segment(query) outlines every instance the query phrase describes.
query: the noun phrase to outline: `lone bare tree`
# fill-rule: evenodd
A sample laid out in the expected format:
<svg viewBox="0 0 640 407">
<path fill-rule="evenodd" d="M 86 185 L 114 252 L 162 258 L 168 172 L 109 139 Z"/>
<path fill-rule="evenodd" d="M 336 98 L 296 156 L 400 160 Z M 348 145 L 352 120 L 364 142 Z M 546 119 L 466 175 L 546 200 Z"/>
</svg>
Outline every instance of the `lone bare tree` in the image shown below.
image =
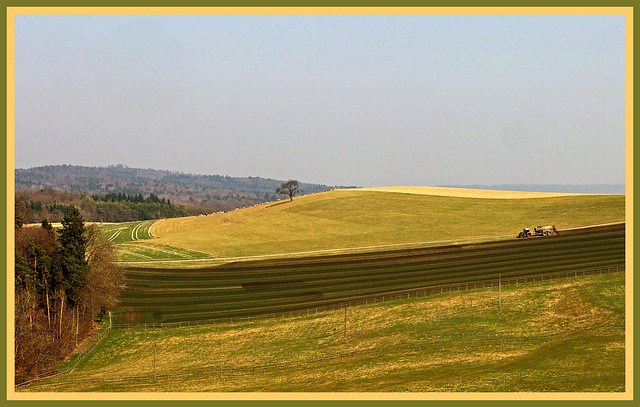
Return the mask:
<svg viewBox="0 0 640 407">
<path fill-rule="evenodd" d="M 303 192 L 300 188 L 298 180 L 289 180 L 281 184 L 276 190 L 277 193 L 283 195 L 287 195 L 290 197 L 290 201 L 292 201 L 293 197 Z"/>
</svg>

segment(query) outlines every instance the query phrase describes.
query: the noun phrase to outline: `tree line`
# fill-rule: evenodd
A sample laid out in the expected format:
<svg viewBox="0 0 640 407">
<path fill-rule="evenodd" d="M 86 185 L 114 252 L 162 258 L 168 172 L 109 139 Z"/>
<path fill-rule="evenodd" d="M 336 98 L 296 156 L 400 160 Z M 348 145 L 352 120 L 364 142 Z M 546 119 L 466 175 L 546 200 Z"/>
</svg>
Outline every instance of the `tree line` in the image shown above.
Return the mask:
<svg viewBox="0 0 640 407">
<path fill-rule="evenodd" d="M 21 228 L 21 222 L 16 217 L 15 236 L 15 271 L 14 276 L 15 288 L 15 346 L 14 350 L 16 383 L 38 375 L 53 367 L 74 351 L 81 342 L 96 329 L 96 322 L 105 317 L 106 309 L 116 305 L 122 282 L 122 272 L 115 264 L 115 250 L 113 244 L 94 227 L 87 227 L 78 209 L 74 207 L 61 220 L 62 228 L 55 230 L 47 220 L 43 221 L 41 227 Z"/>
<path fill-rule="evenodd" d="M 105 195 L 101 195 L 95 194 L 91 196 L 94 201 L 107 202 L 121 202 L 144 203 L 154 203 L 171 204 L 170 200 L 163 198 L 159 198 L 158 194 L 151 193 L 145 200 L 143 194 L 130 195 L 121 192 L 117 193 L 111 192 Z"/>
<path fill-rule="evenodd" d="M 16 213 L 20 214 L 24 223 L 40 222 L 44 220 L 51 222 L 59 222 L 76 207 L 85 220 L 93 222 L 125 222 L 187 216 L 189 215 L 186 208 L 182 205 L 173 204 L 169 199 L 161 198 L 152 192 L 146 199 L 142 194 L 130 195 L 122 192 L 118 193 L 112 192 L 105 195 L 95 194 L 91 196 L 84 194 L 61 193 L 57 191 L 44 190 L 33 193 L 24 193 L 16 197 Z M 58 201 L 58 197 L 65 198 Z"/>
<path fill-rule="evenodd" d="M 154 193 L 171 199 L 173 203 L 184 204 L 189 211 L 196 205 L 206 207 L 208 213 L 239 208 L 277 200 L 277 195 L 273 193 L 283 180 L 279 180 L 257 177 L 231 177 L 227 175 L 215 175 L 187 174 L 178 172 L 132 168 L 122 165 L 103 167 L 90 167 L 63 165 L 57 165 L 15 170 L 15 191 L 36 191 L 42 189 L 52 189 L 77 193 L 96 194 L 103 195 L 111 191 L 119 191 L 134 195 Z M 306 194 L 321 192 L 333 188 L 332 186 L 306 183 L 300 183 Z M 188 213 L 193 216 L 198 213 Z M 90 220 L 85 215 L 85 220 Z"/>
</svg>

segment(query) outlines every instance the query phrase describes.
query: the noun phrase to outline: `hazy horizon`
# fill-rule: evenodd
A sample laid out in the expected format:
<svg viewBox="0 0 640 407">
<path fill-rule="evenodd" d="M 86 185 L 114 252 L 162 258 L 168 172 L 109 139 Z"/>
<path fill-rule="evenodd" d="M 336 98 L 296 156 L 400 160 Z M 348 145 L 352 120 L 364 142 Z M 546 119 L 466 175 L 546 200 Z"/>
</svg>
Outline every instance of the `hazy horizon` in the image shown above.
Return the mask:
<svg viewBox="0 0 640 407">
<path fill-rule="evenodd" d="M 625 183 L 625 15 L 165 15 L 20 15 L 15 16 L 15 166 L 21 168 L 61 164 L 92 166 L 123 165 L 198 174 L 291 179 L 324 185 L 401 186 L 533 184 L 586 185 Z"/>
<path fill-rule="evenodd" d="M 431 187 L 454 188 L 497 190 L 540 192 L 579 193 L 596 194 L 626 194 L 626 184 L 600 184 L 504 184 L 482 185 L 478 184 L 430 185 Z M 171 171 L 158 168 L 141 168 L 133 167 L 123 164 L 111 164 L 106 166 L 97 166 L 91 168 L 125 168 L 134 170 L 159 171 Z M 227 174 L 217 174 L 189 173 L 177 171 L 172 172 L 196 176 L 230 176 Z M 359 185 L 318 184 L 329 187 L 358 188 L 364 187 Z M 36 168 L 48 167 L 48 164 L 43 166 L 26 168 L 15 168 L 19 170 L 27 171 Z M 403 186 L 414 187 L 418 185 L 408 185 L 395 185 L 391 187 L 401 187 Z M 302 183 L 317 184 L 302 179 L 298 179 Z M 268 177 L 252 176 L 265 179 Z M 73 167 L 75 165 L 65 164 Z M 286 181 L 283 179 L 277 181 Z"/>
</svg>

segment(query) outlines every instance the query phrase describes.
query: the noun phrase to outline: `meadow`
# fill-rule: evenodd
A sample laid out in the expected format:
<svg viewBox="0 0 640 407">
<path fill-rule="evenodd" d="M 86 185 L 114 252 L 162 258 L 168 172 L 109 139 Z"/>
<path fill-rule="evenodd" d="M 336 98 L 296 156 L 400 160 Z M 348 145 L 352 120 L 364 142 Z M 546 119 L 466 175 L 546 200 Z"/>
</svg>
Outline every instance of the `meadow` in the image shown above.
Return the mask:
<svg viewBox="0 0 640 407">
<path fill-rule="evenodd" d="M 464 196 L 446 196 L 353 189 L 349 190 L 335 190 L 257 206 L 215 215 L 161 220 L 153 226 L 154 243 L 196 252 L 219 258 L 364 247 L 377 245 L 421 243 L 492 236 L 513 237 L 526 226 L 532 228 L 539 225 L 554 225 L 560 229 L 622 221 L 625 219 L 625 197 L 617 195 L 566 195 L 525 199 L 482 199 Z"/>
<path fill-rule="evenodd" d="M 102 232 L 107 239 L 115 244 L 117 256 L 117 260 L 121 262 L 132 261 L 142 261 L 165 260 L 173 261 L 178 260 L 188 260 L 210 258 L 207 254 L 176 248 L 161 244 L 155 244 L 152 229 L 157 220 L 149 220 L 145 221 L 138 221 L 118 223 L 104 224 L 99 227 Z"/>
<path fill-rule="evenodd" d="M 535 399 L 538 393 L 595 392 L 618 393 L 625 391 L 625 273 L 609 274 L 539 282 L 493 288 L 444 293 L 417 299 L 407 299 L 364 305 L 304 316 L 275 318 L 196 327 L 115 329 L 70 373 L 20 388 L 20 392 L 302 392 L 304 397 L 323 397 L 323 392 L 394 392 L 394 397 L 401 400 L 403 392 L 423 393 L 426 398 L 442 393 L 482 392 L 518 392 Z"/>
</svg>

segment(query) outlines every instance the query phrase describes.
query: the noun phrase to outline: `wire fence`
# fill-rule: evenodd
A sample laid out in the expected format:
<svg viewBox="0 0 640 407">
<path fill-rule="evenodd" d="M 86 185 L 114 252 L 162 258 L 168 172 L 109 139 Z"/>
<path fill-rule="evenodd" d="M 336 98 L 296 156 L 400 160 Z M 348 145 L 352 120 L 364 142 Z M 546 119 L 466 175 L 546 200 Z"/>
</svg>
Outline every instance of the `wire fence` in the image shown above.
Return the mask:
<svg viewBox="0 0 640 407">
<path fill-rule="evenodd" d="M 447 292 L 462 291 L 485 288 L 492 288 L 500 286 L 540 282 L 563 278 L 613 273 L 625 270 L 625 265 L 610 267 L 549 274 L 533 274 L 524 276 L 501 278 L 444 285 L 417 290 L 398 292 L 392 292 L 388 294 L 376 297 L 355 299 L 339 302 L 332 304 L 295 310 L 247 316 L 222 317 L 210 319 L 188 321 L 149 323 L 123 324 L 112 324 L 113 329 L 142 328 L 168 328 L 224 324 L 269 319 L 278 318 L 297 317 L 325 312 L 352 306 L 373 304 L 383 302 L 404 299 L 424 297 Z"/>
<path fill-rule="evenodd" d="M 358 305 L 365 305 L 397 300 L 422 297 L 449 292 L 486 288 L 546 281 L 563 278 L 620 272 L 625 270 L 625 266 L 616 266 L 612 267 L 542 275 L 533 275 L 463 283 L 434 287 L 422 290 L 398 293 L 393 293 L 379 297 L 354 300 L 324 306 L 292 311 L 251 316 L 222 318 L 194 321 L 129 325 L 110 323 L 79 352 L 74 355 L 66 368 L 54 370 L 27 381 L 16 384 L 16 389 L 21 387 L 71 372 L 84 357 L 95 348 L 112 329 L 137 328 L 155 328 L 211 325 L 278 318 L 283 318 L 310 315 Z M 280 367 L 328 361 L 352 356 L 363 351 L 358 351 L 340 355 L 293 362 L 255 366 L 250 367 L 252 371 L 264 371 Z M 208 369 L 204 374 L 209 375 L 213 373 L 226 374 L 245 374 L 248 368 L 222 367 L 224 368 Z M 104 379 L 90 379 L 86 382 L 98 382 L 102 383 L 134 380 L 141 381 L 156 380 L 152 377 L 137 376 L 128 378 Z M 498 338 L 490 340 L 529 340 L 544 337 L 553 337 L 559 334 L 525 337 Z M 156 377 L 160 379 L 167 377 L 177 378 L 182 376 L 187 377 L 197 376 L 199 373 L 186 373 L 160 376 Z M 70 382 L 59 382 L 55 385 L 62 385 Z"/>
</svg>

